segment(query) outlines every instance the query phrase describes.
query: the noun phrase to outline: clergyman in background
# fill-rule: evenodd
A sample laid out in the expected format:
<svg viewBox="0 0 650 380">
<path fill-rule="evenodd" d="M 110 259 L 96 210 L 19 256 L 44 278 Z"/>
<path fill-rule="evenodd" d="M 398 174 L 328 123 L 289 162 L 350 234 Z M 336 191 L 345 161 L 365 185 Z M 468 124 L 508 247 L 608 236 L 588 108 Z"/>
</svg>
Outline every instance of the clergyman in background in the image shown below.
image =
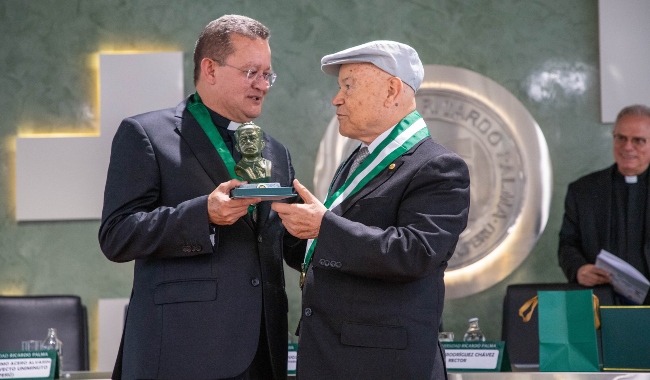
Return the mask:
<svg viewBox="0 0 650 380">
<path fill-rule="evenodd" d="M 632 105 L 621 110 L 617 116 L 613 131 L 613 153 L 615 163 L 610 167 L 584 176 L 569 185 L 565 201 L 565 211 L 560 234 L 559 253 L 559 264 L 569 281 L 588 287 L 610 283 L 611 279 L 608 272 L 594 265 L 599 252 L 603 249 L 619 257 L 641 272 L 646 278 L 650 278 L 650 225 L 648 209 L 650 201 L 648 168 L 650 164 L 650 107 L 642 105 Z M 650 293 L 645 299 L 644 304 L 650 304 Z"/>
</svg>

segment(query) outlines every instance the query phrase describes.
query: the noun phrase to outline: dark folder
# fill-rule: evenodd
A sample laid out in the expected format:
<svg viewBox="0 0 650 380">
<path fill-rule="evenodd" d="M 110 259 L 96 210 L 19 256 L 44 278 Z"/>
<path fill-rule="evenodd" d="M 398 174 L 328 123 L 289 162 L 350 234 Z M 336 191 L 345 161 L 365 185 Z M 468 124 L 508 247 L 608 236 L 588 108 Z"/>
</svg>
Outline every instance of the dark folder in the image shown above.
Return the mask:
<svg viewBox="0 0 650 380">
<path fill-rule="evenodd" d="M 603 364 L 603 371 L 650 371 L 650 306 L 600 306 L 602 342 Z"/>
</svg>

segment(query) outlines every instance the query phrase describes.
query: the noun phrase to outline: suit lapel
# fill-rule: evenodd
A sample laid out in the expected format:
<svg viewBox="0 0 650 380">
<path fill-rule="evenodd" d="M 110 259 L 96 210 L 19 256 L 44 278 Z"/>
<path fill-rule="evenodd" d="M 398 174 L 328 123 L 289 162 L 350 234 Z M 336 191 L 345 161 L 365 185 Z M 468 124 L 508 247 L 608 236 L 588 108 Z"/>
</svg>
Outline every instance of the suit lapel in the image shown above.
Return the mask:
<svg viewBox="0 0 650 380">
<path fill-rule="evenodd" d="M 330 187 L 330 193 L 337 191 L 344 183 L 347 178 L 349 171 L 351 165 L 354 157 L 355 157 L 361 146 L 360 144 L 348 157 L 338 168 L 335 174 Z"/>
<path fill-rule="evenodd" d="M 356 204 L 359 200 L 364 198 L 373 191 L 391 178 L 400 168 L 404 163 L 405 159 L 413 153 L 425 140 L 419 142 L 408 151 L 396 159 L 393 163 L 395 166 L 390 169 L 390 165 L 379 173 L 359 191 L 345 200 L 331 211 L 338 215 L 344 215 L 346 211 Z M 340 187 L 345 180 L 346 179 L 337 179 L 337 183 L 341 181 L 337 188 Z M 341 170 L 342 174 L 346 171 Z"/>
<path fill-rule="evenodd" d="M 404 155 L 397 158 L 394 162 L 395 165 L 393 169 L 386 168 L 378 174 L 361 189 L 350 197 L 346 199 L 331 211 L 338 215 L 343 215 L 361 199 L 365 198 L 369 194 L 381 185 L 390 179 L 399 168 L 404 163 L 403 159 Z"/>
<path fill-rule="evenodd" d="M 612 242 L 611 239 L 611 221 L 612 199 L 612 186 L 613 170 L 617 169 L 615 164 L 611 170 L 606 172 L 604 176 L 601 177 L 601 183 L 599 187 L 603 193 L 604 197 L 603 198 L 604 203 L 600 205 L 594 205 L 598 211 L 597 214 L 598 216 L 595 221 L 596 227 L 595 231 L 604 231 L 603 241 L 601 241 L 601 246 L 606 247 L 611 252 L 615 252 L 615 247 L 611 247 Z"/>
<path fill-rule="evenodd" d="M 176 112 L 177 119 L 176 126 L 178 132 L 190 148 L 197 160 L 216 186 L 230 178 L 228 171 L 223 161 L 201 127 L 196 120 L 186 108 L 186 101 L 178 105 Z"/>
</svg>

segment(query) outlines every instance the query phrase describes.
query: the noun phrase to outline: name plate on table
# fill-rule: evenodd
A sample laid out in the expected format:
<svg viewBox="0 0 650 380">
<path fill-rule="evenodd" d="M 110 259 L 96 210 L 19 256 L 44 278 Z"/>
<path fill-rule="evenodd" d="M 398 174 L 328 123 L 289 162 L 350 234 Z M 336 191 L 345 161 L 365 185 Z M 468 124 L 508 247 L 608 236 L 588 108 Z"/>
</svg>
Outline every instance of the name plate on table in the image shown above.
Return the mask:
<svg viewBox="0 0 650 380">
<path fill-rule="evenodd" d="M 51 379 L 58 378 L 58 356 L 56 351 L 23 351 L 19 352 L 0 352 L 0 379 L 9 378 Z"/>
<path fill-rule="evenodd" d="M 446 356 L 446 364 L 448 371 L 461 371 L 465 372 L 482 371 L 488 371 L 501 372 L 510 371 L 509 361 L 504 349 L 506 343 L 502 342 L 441 342 L 445 350 Z"/>
<path fill-rule="evenodd" d="M 288 352 L 287 373 L 290 375 L 295 375 L 296 373 L 297 359 L 297 354 L 298 344 L 296 343 L 288 343 Z"/>
</svg>

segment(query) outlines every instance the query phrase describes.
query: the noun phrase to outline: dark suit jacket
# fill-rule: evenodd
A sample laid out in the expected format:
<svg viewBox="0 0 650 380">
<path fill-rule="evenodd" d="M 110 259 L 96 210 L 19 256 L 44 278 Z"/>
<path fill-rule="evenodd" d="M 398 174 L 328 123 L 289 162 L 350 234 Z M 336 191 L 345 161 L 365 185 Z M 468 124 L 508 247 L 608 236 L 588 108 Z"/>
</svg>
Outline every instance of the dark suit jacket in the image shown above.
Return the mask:
<svg viewBox="0 0 650 380">
<path fill-rule="evenodd" d="M 211 241 L 206 197 L 220 184 L 230 179 L 225 165 L 201 128 L 182 102 L 175 108 L 143 114 L 123 120 L 114 138 L 105 192 L 103 213 L 99 236 L 100 245 L 106 257 L 115 262 L 135 261 L 133 289 L 123 339 L 123 347 L 116 368 L 121 364 L 123 379 L 209 379 L 233 377 L 246 370 L 256 353 L 263 312 L 275 379 L 286 379 L 287 341 L 287 301 L 284 285 L 282 257 L 284 249 L 294 248 L 302 254 L 305 246 L 286 233 L 276 213 L 270 210 L 270 202 L 260 203 L 257 225 L 247 215 L 230 226 L 216 226 L 214 248 Z M 261 155 L 273 162 L 273 181 L 290 187 L 294 174 L 287 148 L 265 134 L 266 147 Z"/>
<path fill-rule="evenodd" d="M 610 252 L 618 251 L 613 245 L 611 237 L 612 184 L 613 172 L 618 169 L 615 164 L 610 167 L 584 176 L 569 185 L 565 201 L 565 212 L 560 233 L 559 254 L 559 263 L 569 282 L 577 282 L 577 271 L 583 264 L 594 264 L 597 256 L 602 248 Z M 650 263 L 650 212 L 646 212 L 644 253 L 646 258 L 646 262 Z M 650 206 L 650 192 L 646 205 L 646 211 Z M 650 296 L 645 300 L 648 304 Z"/>
<path fill-rule="evenodd" d="M 395 167 L 385 169 L 356 194 L 325 214 L 321 225 L 317 244 L 304 286 L 297 373 L 299 379 L 444 379 L 446 375 L 437 336 L 444 302 L 444 271 L 457 243 L 459 235 L 466 227 L 469 205 L 469 176 L 467 166 L 461 158 L 427 138 L 394 161 Z M 340 187 L 347 174 L 349 161 L 334 185 L 334 189 Z"/>
</svg>

